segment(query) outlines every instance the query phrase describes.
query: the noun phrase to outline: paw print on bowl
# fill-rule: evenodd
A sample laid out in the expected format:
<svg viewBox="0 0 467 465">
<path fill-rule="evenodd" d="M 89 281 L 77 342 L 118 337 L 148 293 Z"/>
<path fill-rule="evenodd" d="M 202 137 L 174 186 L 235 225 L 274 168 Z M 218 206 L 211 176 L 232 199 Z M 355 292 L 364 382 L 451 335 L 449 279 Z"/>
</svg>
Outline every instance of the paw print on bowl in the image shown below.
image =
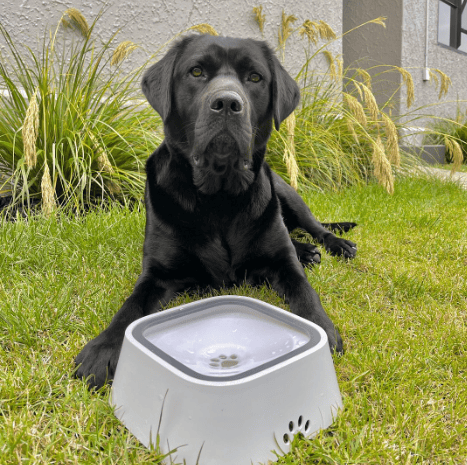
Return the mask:
<svg viewBox="0 0 467 465">
<path fill-rule="evenodd" d="M 213 368 L 221 368 L 219 369 L 227 368 L 231 368 L 237 366 L 239 362 L 237 354 L 233 354 L 229 356 L 222 354 L 218 356 L 211 358 L 210 361 L 209 365 Z"/>
<path fill-rule="evenodd" d="M 304 436 L 310 435 L 310 428 L 311 424 L 310 420 L 304 421 L 303 415 L 300 415 L 296 423 L 291 420 L 288 425 L 288 432 L 284 434 L 282 438 L 285 445 L 290 445 L 293 439 L 296 434 L 301 434 Z"/>
</svg>

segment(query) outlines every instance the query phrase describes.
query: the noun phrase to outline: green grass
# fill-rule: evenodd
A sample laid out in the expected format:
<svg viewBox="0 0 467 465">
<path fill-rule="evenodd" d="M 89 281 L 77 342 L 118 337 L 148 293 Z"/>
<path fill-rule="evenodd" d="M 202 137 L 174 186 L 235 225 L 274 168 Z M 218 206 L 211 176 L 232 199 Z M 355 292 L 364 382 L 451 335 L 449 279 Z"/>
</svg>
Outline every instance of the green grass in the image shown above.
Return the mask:
<svg viewBox="0 0 467 465">
<path fill-rule="evenodd" d="M 430 464 L 465 463 L 467 459 L 467 349 L 467 291 L 465 272 L 467 264 L 466 191 L 434 179 L 399 179 L 392 197 L 380 186 L 353 187 L 339 193 L 314 193 L 305 197 L 321 221 L 356 220 L 360 225 L 346 236 L 359 244 L 357 259 L 347 262 L 323 254 L 323 263 L 308 273 L 309 279 L 345 340 L 346 354 L 335 358 L 336 371 L 345 406 L 333 426 L 312 440 L 298 440 L 292 453 L 278 460 L 280 464 L 348 463 L 353 464 L 425 463 Z M 117 208 L 93 213 L 81 218 L 38 219 L 1 224 L 0 290 L 0 464 L 74 464 L 159 463 L 159 453 L 145 449 L 114 417 L 108 402 L 109 389 L 90 394 L 81 380 L 72 379 L 73 359 L 85 343 L 103 329 L 131 291 L 140 270 L 144 227 L 144 213 Z M 234 291 L 284 306 L 278 297 L 266 288 L 254 289 L 242 287 Z"/>
<path fill-rule="evenodd" d="M 443 164 L 438 164 L 430 165 L 430 167 L 441 169 L 450 170 L 452 169 L 452 163 L 447 163 Z M 467 173 L 467 165 L 465 164 L 464 164 L 460 166 L 458 170 L 460 172 Z"/>
</svg>

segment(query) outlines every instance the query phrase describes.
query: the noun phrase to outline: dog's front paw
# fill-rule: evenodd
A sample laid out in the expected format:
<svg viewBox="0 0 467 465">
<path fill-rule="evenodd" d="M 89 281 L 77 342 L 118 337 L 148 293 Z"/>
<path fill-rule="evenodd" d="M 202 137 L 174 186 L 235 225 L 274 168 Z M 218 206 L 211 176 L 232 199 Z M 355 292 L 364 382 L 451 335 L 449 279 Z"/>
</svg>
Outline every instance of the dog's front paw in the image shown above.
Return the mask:
<svg viewBox="0 0 467 465">
<path fill-rule="evenodd" d="M 75 359 L 75 363 L 77 367 L 75 376 L 86 380 L 90 389 L 93 388 L 99 388 L 113 379 L 119 356 L 123 338 L 113 334 L 108 330 L 104 330 L 99 336 L 87 343 Z"/>
<path fill-rule="evenodd" d="M 333 255 L 339 256 L 350 259 L 355 257 L 357 253 L 357 245 L 351 241 L 341 238 L 334 236 L 329 236 L 324 243 L 326 250 Z"/>
<path fill-rule="evenodd" d="M 333 324 L 331 329 L 326 329 L 326 332 L 328 337 L 329 345 L 331 352 L 331 353 L 335 353 L 342 354 L 344 353 L 343 341 L 337 329 Z"/>
<path fill-rule="evenodd" d="M 321 254 L 318 248 L 312 244 L 299 242 L 300 241 L 293 240 L 293 245 L 294 245 L 299 262 L 304 266 L 319 264 L 321 261 Z"/>
</svg>

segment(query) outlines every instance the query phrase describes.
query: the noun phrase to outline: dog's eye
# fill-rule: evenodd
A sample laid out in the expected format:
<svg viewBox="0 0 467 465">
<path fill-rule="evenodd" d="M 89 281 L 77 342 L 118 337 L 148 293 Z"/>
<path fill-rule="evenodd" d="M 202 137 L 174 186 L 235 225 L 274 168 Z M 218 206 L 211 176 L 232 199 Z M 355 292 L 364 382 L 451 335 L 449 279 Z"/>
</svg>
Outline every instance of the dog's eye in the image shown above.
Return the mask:
<svg viewBox="0 0 467 465">
<path fill-rule="evenodd" d="M 261 81 L 262 77 L 257 73 L 251 73 L 249 77 L 250 81 L 254 82 L 258 82 Z"/>
<path fill-rule="evenodd" d="M 191 74 L 195 77 L 200 77 L 202 74 L 202 69 L 199 67 L 195 67 L 191 70 Z"/>
</svg>

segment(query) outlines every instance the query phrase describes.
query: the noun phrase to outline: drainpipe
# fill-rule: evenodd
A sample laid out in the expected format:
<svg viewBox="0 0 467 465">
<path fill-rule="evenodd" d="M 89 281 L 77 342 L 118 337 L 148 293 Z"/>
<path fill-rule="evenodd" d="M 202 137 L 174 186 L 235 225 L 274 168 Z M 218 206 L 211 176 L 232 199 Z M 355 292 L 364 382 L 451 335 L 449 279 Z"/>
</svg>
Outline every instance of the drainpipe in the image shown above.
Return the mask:
<svg viewBox="0 0 467 465">
<path fill-rule="evenodd" d="M 423 71 L 423 81 L 429 81 L 430 77 L 428 65 L 428 58 L 429 36 L 429 4 L 430 0 L 426 0 L 426 13 L 425 34 L 425 65 Z"/>
</svg>

